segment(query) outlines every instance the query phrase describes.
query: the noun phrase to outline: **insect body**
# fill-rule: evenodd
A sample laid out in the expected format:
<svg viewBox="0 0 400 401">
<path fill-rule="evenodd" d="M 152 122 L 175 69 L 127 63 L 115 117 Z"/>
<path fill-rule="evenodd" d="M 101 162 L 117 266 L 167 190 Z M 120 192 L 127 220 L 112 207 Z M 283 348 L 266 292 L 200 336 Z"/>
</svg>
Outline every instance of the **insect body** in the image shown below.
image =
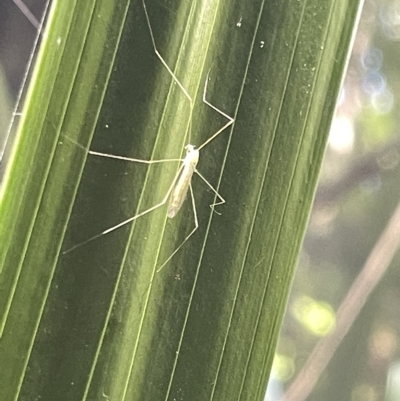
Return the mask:
<svg viewBox="0 0 400 401">
<path fill-rule="evenodd" d="M 222 127 L 215 132 L 205 141 L 200 146 L 196 147 L 190 143 L 185 146 L 186 156 L 182 159 L 144 160 L 100 153 L 95 151 L 88 150 L 89 154 L 151 165 L 159 163 L 180 161 L 182 163 L 163 199 L 159 202 L 151 207 L 133 216 L 114 226 L 109 228 L 101 233 L 86 240 L 65 251 L 64 254 L 73 250 L 121 227 L 157 209 L 165 204 L 169 201 L 167 216 L 171 218 L 175 217 L 179 211 L 189 191 L 192 203 L 194 222 L 194 228 L 161 266 L 157 270 L 158 273 L 171 259 L 194 233 L 199 227 L 195 201 L 191 184 L 192 178 L 195 172 L 203 181 L 215 194 L 218 200 L 210 206 L 213 211 L 215 206 L 225 203 L 225 200 L 220 196 L 218 192 L 203 176 L 196 168 L 198 163 L 200 150 L 208 144 L 235 122 L 234 119 L 209 102 L 206 97 L 209 78 L 208 73 L 207 75 L 204 86 L 202 101 L 208 106 L 228 120 Z M 152 43 L 155 54 L 164 66 L 174 81 L 179 87 L 190 104 L 190 109 L 193 110 L 193 100 L 183 85 L 168 65 L 157 49 L 145 2 L 143 0 L 142 3 L 150 33 Z"/>
<path fill-rule="evenodd" d="M 186 197 L 191 181 L 193 175 L 196 170 L 196 167 L 199 160 L 199 152 L 194 146 L 189 144 L 185 148 L 187 153 L 182 165 L 183 169 L 171 196 L 167 214 L 168 217 L 171 218 L 175 217 L 182 205 Z"/>
</svg>

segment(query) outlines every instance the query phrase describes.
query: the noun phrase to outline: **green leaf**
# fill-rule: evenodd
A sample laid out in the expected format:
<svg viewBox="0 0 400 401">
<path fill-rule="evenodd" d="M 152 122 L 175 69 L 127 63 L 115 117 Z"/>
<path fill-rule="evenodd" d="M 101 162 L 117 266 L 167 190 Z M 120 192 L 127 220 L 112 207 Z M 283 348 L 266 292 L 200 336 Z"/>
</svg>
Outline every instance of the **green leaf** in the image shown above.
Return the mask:
<svg viewBox="0 0 400 401">
<path fill-rule="evenodd" d="M 155 54 L 142 2 L 78 0 L 53 4 L 2 194 L 0 222 L 1 312 L 0 370 L 4 373 L 0 399 L 83 400 L 175 400 L 250 400 L 263 399 L 286 300 L 313 197 L 331 119 L 358 10 L 358 3 L 344 0 L 225 2 L 214 0 L 147 5 L 157 48 L 193 100 L 194 108 Z M 103 236 L 102 232 L 159 203 L 164 198 L 180 165 L 176 162 L 149 165 L 89 155 L 87 149 L 127 157 L 151 160 L 183 157 L 186 143 L 200 146 L 228 121 L 201 101 L 208 72 L 207 98 L 214 106 L 236 119 L 234 124 L 201 149 L 198 170 L 227 202 L 210 211 L 215 195 L 197 176 L 192 179 L 199 227 L 160 272 L 156 272 L 195 227 L 191 201 L 187 200 L 176 218 L 167 219 L 165 205 Z"/>
</svg>

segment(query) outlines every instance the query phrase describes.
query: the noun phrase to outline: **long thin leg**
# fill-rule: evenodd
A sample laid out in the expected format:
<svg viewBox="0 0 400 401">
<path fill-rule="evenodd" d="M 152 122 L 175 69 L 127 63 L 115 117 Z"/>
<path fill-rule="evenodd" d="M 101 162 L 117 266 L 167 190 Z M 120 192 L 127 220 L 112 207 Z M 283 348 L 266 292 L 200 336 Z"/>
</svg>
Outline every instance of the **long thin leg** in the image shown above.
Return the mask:
<svg viewBox="0 0 400 401">
<path fill-rule="evenodd" d="M 168 71 L 173 79 L 178 85 L 190 103 L 190 108 L 192 111 L 193 107 L 193 102 L 191 97 L 180 81 L 168 65 L 157 49 L 154 37 L 152 30 L 150 21 L 145 2 L 145 0 L 142 0 L 144 10 L 151 37 L 152 42 L 155 54 L 156 54 L 159 59 Z"/>
<path fill-rule="evenodd" d="M 175 250 L 162 265 L 158 268 L 157 273 L 161 271 L 162 269 L 182 247 L 194 233 L 198 228 L 199 224 L 198 223 L 197 211 L 195 203 L 195 200 L 193 192 L 192 186 L 190 183 L 189 187 L 191 196 L 193 212 L 195 223 L 195 227 L 184 240 Z M 226 201 L 198 170 L 194 170 L 205 183 L 215 194 L 221 201 L 214 203 L 210 206 L 213 211 L 219 214 L 214 207 L 225 203 Z"/>
<path fill-rule="evenodd" d="M 202 149 L 204 147 L 214 139 L 223 131 L 233 124 L 235 120 L 231 117 L 215 106 L 210 103 L 206 98 L 207 88 L 209 78 L 209 74 L 208 72 L 207 77 L 205 83 L 203 94 L 203 102 L 221 115 L 228 119 L 228 122 L 221 128 L 209 138 L 200 146 L 199 145 L 198 150 Z"/>
<path fill-rule="evenodd" d="M 132 158 L 121 156 L 117 156 L 115 155 L 98 152 L 92 151 L 88 151 L 89 154 L 109 158 L 122 160 L 135 162 L 147 164 L 153 164 L 167 162 L 183 162 L 183 159 L 169 159 L 151 160 L 147 160 Z"/>
<path fill-rule="evenodd" d="M 145 1 L 146 0 L 142 0 L 143 6 L 145 13 L 149 29 L 154 50 L 155 53 L 165 67 L 167 69 L 171 76 L 181 89 L 184 94 L 190 103 L 190 110 L 193 110 L 193 101 L 191 97 L 187 91 L 177 77 L 170 68 L 164 59 L 159 52 L 156 46 L 154 36 L 152 30 L 151 25 L 146 6 Z M 234 119 L 215 106 L 210 103 L 206 98 L 207 87 L 209 78 L 209 74 L 208 72 L 206 79 L 203 94 L 203 102 L 221 115 L 228 119 L 228 122 L 208 139 L 202 145 L 198 147 L 198 151 L 205 146 L 219 135 L 223 131 L 227 128 L 234 123 Z"/>
<path fill-rule="evenodd" d="M 217 191 L 207 180 L 197 169 L 195 171 L 198 175 L 206 184 L 215 194 L 220 200 L 219 202 L 216 202 L 210 205 L 211 208 L 215 213 L 220 214 L 220 213 L 215 210 L 215 206 L 221 205 L 225 203 L 226 202 L 225 200 Z"/>
<path fill-rule="evenodd" d="M 189 187 L 191 196 L 193 212 L 195 222 L 195 226 L 193 229 L 183 241 L 168 258 L 157 270 L 156 272 L 159 273 L 163 268 L 172 258 L 182 247 L 185 244 L 198 228 L 199 224 L 198 225 L 198 220 L 194 196 L 192 186 L 190 183 Z"/>
<path fill-rule="evenodd" d="M 64 255 L 90 242 L 121 227 L 135 220 L 140 217 L 149 213 L 160 207 L 166 203 L 169 197 L 184 166 L 183 163 L 179 169 L 174 178 L 174 179 L 162 201 L 138 214 L 125 220 L 122 222 L 82 242 L 70 248 L 63 252 Z"/>
<path fill-rule="evenodd" d="M 168 159 L 152 160 L 148 160 L 132 158 L 104 153 L 93 151 L 90 150 L 68 137 L 68 136 L 64 135 L 64 137 L 77 146 L 88 152 L 88 154 L 114 159 L 122 160 L 127 161 L 142 163 L 150 165 L 153 164 L 167 162 L 183 162 L 183 159 Z"/>
<path fill-rule="evenodd" d="M 185 244 L 198 228 L 199 224 L 198 225 L 198 220 L 195 202 L 193 191 L 191 184 L 189 186 L 191 197 L 193 212 L 195 222 L 195 226 L 193 229 L 180 245 L 175 250 L 164 262 L 156 271 L 156 273 L 159 273 L 168 263 L 173 257 L 183 246 Z M 155 276 L 153 276 L 146 290 L 143 294 L 142 297 L 150 288 L 155 278 Z"/>
</svg>

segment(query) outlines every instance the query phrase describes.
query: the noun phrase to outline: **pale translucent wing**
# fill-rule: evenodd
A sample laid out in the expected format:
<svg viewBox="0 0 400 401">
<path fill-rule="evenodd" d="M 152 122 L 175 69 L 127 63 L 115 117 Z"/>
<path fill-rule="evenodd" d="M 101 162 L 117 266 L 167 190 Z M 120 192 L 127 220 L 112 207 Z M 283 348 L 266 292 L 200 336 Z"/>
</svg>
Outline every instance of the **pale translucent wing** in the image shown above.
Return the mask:
<svg viewBox="0 0 400 401">
<path fill-rule="evenodd" d="M 193 174 L 195 170 L 195 165 L 189 164 L 184 168 L 178 181 L 171 196 L 168 208 L 167 217 L 171 218 L 175 217 L 182 205 L 186 197 Z"/>
</svg>

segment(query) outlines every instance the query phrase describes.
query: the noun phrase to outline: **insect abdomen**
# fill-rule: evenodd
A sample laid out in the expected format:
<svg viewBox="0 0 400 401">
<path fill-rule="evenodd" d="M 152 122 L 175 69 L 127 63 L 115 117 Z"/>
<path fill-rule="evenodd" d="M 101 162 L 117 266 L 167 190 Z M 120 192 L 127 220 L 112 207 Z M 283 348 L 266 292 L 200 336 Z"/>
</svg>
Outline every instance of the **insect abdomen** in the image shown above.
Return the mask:
<svg viewBox="0 0 400 401">
<path fill-rule="evenodd" d="M 168 209 L 167 216 L 171 218 L 175 217 L 182 205 L 186 197 L 189 187 L 195 168 L 196 167 L 188 163 L 184 168 L 171 196 Z"/>
</svg>

